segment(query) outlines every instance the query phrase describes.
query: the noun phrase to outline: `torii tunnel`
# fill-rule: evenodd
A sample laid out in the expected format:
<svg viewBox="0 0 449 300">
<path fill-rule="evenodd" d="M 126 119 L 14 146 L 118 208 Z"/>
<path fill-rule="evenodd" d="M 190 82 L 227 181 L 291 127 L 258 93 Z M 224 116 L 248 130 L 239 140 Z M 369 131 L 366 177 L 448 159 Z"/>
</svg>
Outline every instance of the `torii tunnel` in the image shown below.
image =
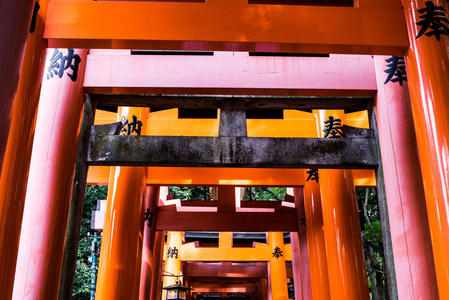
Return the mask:
<svg viewBox="0 0 449 300">
<path fill-rule="evenodd" d="M 0 299 L 71 299 L 86 185 L 108 185 L 108 199 L 99 199 L 101 209 L 93 212 L 93 230 L 103 230 L 96 289 L 91 299 L 172 300 L 164 287 L 180 284 L 189 289 L 183 299 L 218 299 L 233 298 L 257 300 L 370 299 L 355 187 L 376 188 L 382 232 L 388 299 L 449 299 L 449 26 L 447 0 L 190 0 L 120 1 L 98 0 L 19 0 L 0 3 L 0 172 Z M 284 201 L 244 201 L 242 194 L 248 187 L 285 187 L 287 192 Z M 206 201 L 175 199 L 168 192 L 168 186 L 210 187 L 215 195 Z"/>
</svg>

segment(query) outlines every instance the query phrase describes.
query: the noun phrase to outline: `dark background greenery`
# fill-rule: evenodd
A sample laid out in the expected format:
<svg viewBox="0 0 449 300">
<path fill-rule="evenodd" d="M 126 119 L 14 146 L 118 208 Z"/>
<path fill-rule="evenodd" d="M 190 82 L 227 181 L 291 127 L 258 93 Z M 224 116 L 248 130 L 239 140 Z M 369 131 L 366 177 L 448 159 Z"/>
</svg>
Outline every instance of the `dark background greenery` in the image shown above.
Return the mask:
<svg viewBox="0 0 449 300">
<path fill-rule="evenodd" d="M 78 251 L 78 259 L 76 265 L 76 272 L 74 284 L 73 295 L 73 300 L 86 300 L 90 299 L 91 280 L 93 276 L 93 272 L 90 261 L 91 253 L 92 237 L 94 232 L 91 229 L 91 221 L 92 211 L 96 210 L 97 206 L 97 200 L 103 200 L 107 198 L 107 186 L 87 186 L 86 190 L 86 194 L 83 212 L 83 216 L 80 235 L 80 239 Z M 98 239 L 99 245 L 101 244 L 101 239 Z"/>
</svg>

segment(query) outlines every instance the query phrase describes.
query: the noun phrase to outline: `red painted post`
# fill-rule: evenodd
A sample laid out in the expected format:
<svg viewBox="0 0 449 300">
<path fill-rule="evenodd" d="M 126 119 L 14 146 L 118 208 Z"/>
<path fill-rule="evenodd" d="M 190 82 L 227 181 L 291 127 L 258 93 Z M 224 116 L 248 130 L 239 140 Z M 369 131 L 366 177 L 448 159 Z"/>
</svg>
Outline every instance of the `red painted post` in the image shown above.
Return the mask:
<svg viewBox="0 0 449 300">
<path fill-rule="evenodd" d="M 418 154 L 415 131 L 407 81 L 397 81 L 393 82 L 388 80 L 389 75 L 385 71 L 389 69 L 387 65 L 393 63 L 392 56 L 378 56 L 374 58 L 378 89 L 376 104 L 376 111 L 383 170 L 389 217 L 392 242 L 398 289 L 399 299 L 439 299 L 425 199 L 424 190 Z M 391 79 L 401 79 L 394 75 Z"/>
<path fill-rule="evenodd" d="M 60 49 L 61 57 L 59 63 L 66 57 L 68 66 L 72 64 L 73 68 L 55 69 L 61 76 L 57 75 L 43 81 L 34 143 L 23 219 L 14 285 L 13 299 L 53 299 L 57 297 L 61 270 L 64 240 L 66 230 L 71 190 L 75 164 L 77 147 L 77 138 L 84 98 L 82 89 L 87 50 L 74 50 L 72 58 L 67 49 Z M 47 57 L 50 58 L 56 53 L 56 49 L 49 49 Z M 46 68 L 50 67 L 50 59 L 46 60 Z M 73 81 L 77 69 L 77 79 Z"/>
<path fill-rule="evenodd" d="M 304 183 L 304 197 L 305 217 L 304 221 L 306 226 L 308 252 L 309 258 L 310 278 L 312 294 L 314 300 L 330 300 L 329 280 L 325 240 L 323 228 L 323 220 L 321 199 L 319 183 L 319 177 L 313 180 L 313 176 Z M 308 174 L 305 170 L 305 180 L 314 173 Z M 310 173 L 312 170 L 307 171 Z"/>
<path fill-rule="evenodd" d="M 301 295 L 303 300 L 307 300 L 312 299 L 311 279 L 310 275 L 309 256 L 307 236 L 305 222 L 304 192 L 303 188 L 294 188 L 294 193 L 295 205 L 297 209 L 298 215 L 298 226 L 297 241 L 299 248 L 299 257 L 292 257 L 293 263 L 293 267 L 296 269 L 299 265 L 301 274 Z M 295 239 L 295 235 L 290 235 L 293 236 L 292 246 L 296 247 Z M 298 270 L 294 270 L 295 274 L 297 274 Z"/>
<path fill-rule="evenodd" d="M 141 268 L 142 242 L 142 232 L 144 224 L 144 214 L 142 210 L 144 198 L 145 180 L 145 167 L 120 167 L 111 167 L 108 194 L 108 203 L 105 220 L 96 292 L 96 299 L 105 299 L 109 300 L 118 299 L 128 299 L 133 300 L 139 298 L 139 289 Z M 145 133 L 146 124 L 149 108 L 134 108 L 120 107 L 118 115 L 120 120 L 122 115 L 130 122 L 142 122 L 142 134 Z M 131 133 L 130 127 L 125 127 Z"/>
<path fill-rule="evenodd" d="M 30 22 L 33 9 L 34 1 L 30 0 L 18 0 L 16 1 L 2 1 L 0 4 L 0 63 L 0 94 L 2 98 L 0 102 L 0 128 L 3 128 L 0 132 L 0 171 L 2 170 L 3 162 L 8 139 L 14 100 L 18 87 L 22 64 L 28 33 L 30 29 Z"/>
<path fill-rule="evenodd" d="M 449 158 L 449 107 L 448 103 L 449 95 L 449 38 L 447 30 L 448 23 L 444 23 L 443 19 L 449 20 L 447 2 L 443 0 L 404 0 L 403 3 L 410 44 L 406 62 L 411 102 L 412 106 L 425 193 L 439 293 L 440 299 L 449 299 Z M 427 20 L 436 20 L 436 17 L 441 18 L 439 22 L 429 24 Z M 438 24 L 446 25 L 445 29 Z"/>
<path fill-rule="evenodd" d="M 153 250 L 153 264 L 151 282 L 151 295 L 148 299 L 161 299 L 162 275 L 162 271 L 163 253 L 165 237 L 165 231 L 156 231 L 155 236 L 155 240 Z"/>
<path fill-rule="evenodd" d="M 159 196 L 159 186 L 147 186 L 146 195 L 143 210 L 144 215 L 143 244 L 142 258 L 139 299 L 144 300 L 151 299 L 151 286 L 154 264 L 154 257 L 153 253 L 155 245 L 155 237 L 156 213 Z"/>
<path fill-rule="evenodd" d="M 319 169 L 319 176 L 322 205 L 323 219 L 330 287 L 331 298 L 342 299 L 369 299 L 369 295 L 363 250 L 360 224 L 358 215 L 358 211 L 353 178 L 351 170 L 343 170 Z M 324 130 L 324 121 L 328 120 L 328 116 L 332 116 L 336 119 L 341 119 L 341 124 L 344 124 L 344 113 L 341 111 L 320 111 L 320 125 L 322 130 Z"/>
<path fill-rule="evenodd" d="M 15 98 L 10 132 L 0 179 L 0 264 L 2 268 L 0 275 L 0 299 L 10 299 L 12 295 L 15 271 L 26 190 L 28 175 L 30 164 L 37 110 L 44 66 L 46 44 L 42 37 L 46 13 L 47 1 L 41 0 L 39 4 L 40 8 L 37 15 L 34 32 L 28 35 L 19 84 Z M 17 1 L 11 1 L 11 4 L 17 5 Z"/>
</svg>

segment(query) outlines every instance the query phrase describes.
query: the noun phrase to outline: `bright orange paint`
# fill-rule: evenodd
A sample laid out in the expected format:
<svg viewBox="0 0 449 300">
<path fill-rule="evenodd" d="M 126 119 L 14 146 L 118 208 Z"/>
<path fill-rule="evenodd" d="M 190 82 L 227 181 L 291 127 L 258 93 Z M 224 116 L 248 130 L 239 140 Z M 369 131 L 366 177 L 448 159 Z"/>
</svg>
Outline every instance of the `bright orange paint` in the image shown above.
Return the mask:
<svg viewBox="0 0 449 300">
<path fill-rule="evenodd" d="M 155 230 L 157 206 L 159 198 L 159 186 L 147 186 L 146 191 L 145 200 L 143 204 L 143 212 L 145 216 L 149 218 L 149 220 L 144 220 L 143 236 L 142 259 L 140 283 L 140 288 L 139 299 L 144 300 L 151 299 L 151 285 L 155 258 L 153 254 L 155 243 Z M 151 214 L 147 214 L 147 210 L 148 209 Z"/>
<path fill-rule="evenodd" d="M 284 250 L 284 241 L 282 232 L 267 232 L 269 249 L 273 252 L 270 253 L 276 253 L 275 250 L 281 251 L 282 256 L 276 257 L 272 254 L 270 258 L 269 272 L 269 276 L 271 293 L 271 300 L 283 300 L 288 299 L 287 282 L 287 278 L 285 261 Z"/>
<path fill-rule="evenodd" d="M 100 259 L 96 292 L 96 299 L 139 299 L 139 290 L 143 236 L 144 214 L 142 210 L 145 184 L 145 167 L 112 167 L 109 184 L 108 195 L 108 205 L 105 218 L 105 222 Z M 143 124 L 144 129 L 148 108 L 123 108 L 119 108 L 118 119 L 124 116 L 131 122 L 134 114 Z"/>
<path fill-rule="evenodd" d="M 153 299 L 161 299 L 161 289 L 162 281 L 161 283 L 162 268 L 163 254 L 165 235 L 165 231 L 156 231 L 155 236 L 155 241 L 153 249 L 153 263 L 151 283 L 151 296 L 144 300 Z"/>
<path fill-rule="evenodd" d="M 84 101 L 82 87 L 87 50 L 75 49 L 75 54 L 79 54 L 81 61 L 78 72 L 78 78 L 76 82 L 72 82 L 65 72 L 61 79 L 57 76 L 43 81 L 36 127 L 36 138 L 34 142 L 22 224 L 13 295 L 13 299 L 56 299 L 58 294 L 64 244 L 75 165 L 79 125 Z M 48 49 L 49 56 L 53 54 L 53 49 Z M 67 55 L 67 50 L 63 50 L 63 55 Z M 48 59 L 46 67 L 50 66 Z"/>
<path fill-rule="evenodd" d="M 64 1 L 53 1 L 49 7 L 48 16 L 45 31 L 45 38 L 49 39 L 49 45 L 53 47 L 71 46 L 91 48 L 140 49 L 159 49 L 235 51 L 258 51 L 312 53 L 384 54 L 388 53 L 399 54 L 403 53 L 408 45 L 404 17 L 400 8 L 366 8 L 301 6 L 289 5 L 266 5 L 248 4 L 247 0 L 209 0 L 204 3 L 125 2 L 117 1 L 104 2 L 68 0 Z"/>
<path fill-rule="evenodd" d="M 28 174 L 30 164 L 37 110 L 44 66 L 46 44 L 42 38 L 46 13 L 47 1 L 43 0 L 39 2 L 40 6 L 36 23 L 35 32 L 28 35 L 27 42 L 18 89 L 15 98 L 14 110 L 12 118 L 10 131 L 0 181 L 0 264 L 3 270 L 0 274 L 0 298 L 9 299 L 12 295 L 15 267 L 17 257 Z"/>
<path fill-rule="evenodd" d="M 311 281 L 311 286 L 313 299 L 329 300 L 330 298 L 329 281 L 324 232 L 323 229 L 323 220 L 321 200 L 320 189 L 319 183 L 313 180 L 309 180 L 304 185 L 304 200 L 306 224 L 307 241 L 309 258 L 309 265 Z"/>
<path fill-rule="evenodd" d="M 360 225 L 358 215 L 358 209 L 356 200 L 354 182 L 351 170 L 341 170 L 319 169 L 319 175 L 324 229 L 329 277 L 330 293 L 332 298 L 341 299 L 369 299 L 369 295 L 363 251 Z M 322 131 L 324 126 L 323 122 L 331 115 L 336 118 L 342 119 L 342 124 L 344 124 L 344 115 L 339 111 L 320 111 L 320 126 Z"/>
<path fill-rule="evenodd" d="M 416 38 L 420 29 L 415 23 L 423 20 L 417 10 L 427 7 L 424 0 L 404 0 L 403 2 L 409 36 L 410 46 L 407 59 L 407 72 L 416 131 L 428 214 L 439 293 L 440 299 L 449 299 L 449 150 L 449 108 L 448 104 L 449 94 L 449 37 L 441 34 L 441 41 L 437 41 L 435 36 L 423 36 Z M 444 16 L 448 18 L 448 9 L 446 1 L 436 0 L 430 2 L 437 6 L 442 6 L 446 11 Z"/>
<path fill-rule="evenodd" d="M 8 139 L 14 103 L 19 81 L 28 33 L 30 26 L 30 22 L 34 1 L 30 0 L 19 0 L 13 1 L 2 2 L 0 9 L 0 20 L 2 20 L 0 28 L 0 60 L 1 64 L 0 73 L 0 93 L 1 97 L 0 106 L 0 128 L 3 128 L 0 132 L 0 172 L 2 169 Z"/>
<path fill-rule="evenodd" d="M 174 285 L 177 281 L 181 284 L 183 279 L 170 276 L 164 276 L 167 275 L 181 275 L 181 255 L 182 255 L 181 251 L 183 232 L 175 231 L 169 231 L 167 235 L 167 249 L 171 248 L 172 249 L 176 248 L 179 254 L 175 255 L 168 256 L 168 250 L 164 253 L 165 259 L 165 263 L 163 275 L 163 287 Z M 162 299 L 165 300 L 167 292 L 163 289 L 162 295 Z"/>
</svg>

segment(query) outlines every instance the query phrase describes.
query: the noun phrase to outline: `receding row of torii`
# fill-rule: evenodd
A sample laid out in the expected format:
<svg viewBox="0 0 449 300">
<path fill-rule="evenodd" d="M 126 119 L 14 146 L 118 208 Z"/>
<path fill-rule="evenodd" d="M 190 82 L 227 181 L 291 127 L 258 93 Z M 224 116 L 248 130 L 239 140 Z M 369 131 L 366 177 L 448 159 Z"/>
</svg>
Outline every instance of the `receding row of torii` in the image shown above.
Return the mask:
<svg viewBox="0 0 449 300">
<path fill-rule="evenodd" d="M 379 186 L 387 200 L 381 208 L 389 214 L 391 236 L 384 232 L 386 239 L 391 241 L 389 266 L 395 269 L 397 287 L 389 270 L 392 298 L 409 299 L 420 296 L 425 299 L 449 299 L 449 238 L 448 120 L 449 66 L 447 26 L 441 26 L 447 18 L 447 2 L 440 0 L 431 1 L 415 0 L 399 1 L 359 1 L 355 6 L 342 8 L 259 5 L 233 0 L 232 5 L 222 0 L 186 4 L 73 1 L 38 1 L 40 8 L 30 31 L 34 1 L 22 0 L 7 4 L 0 11 L 2 21 L 0 55 L 1 62 L 0 89 L 5 100 L 1 102 L 1 128 L 0 143 L 2 171 L 0 185 L 0 258 L 3 271 L 0 275 L 1 298 L 28 299 L 52 299 L 57 297 L 77 146 L 77 138 L 85 93 L 105 94 L 193 94 L 335 96 L 374 96 L 385 187 Z M 208 61 L 195 58 L 160 59 L 136 58 L 126 54 L 87 55 L 89 48 L 131 48 L 195 50 L 373 54 L 387 57 L 375 56 L 371 63 L 375 67 L 361 70 L 357 58 L 344 58 L 339 62 L 315 58 L 236 58 L 213 57 L 222 73 L 215 73 Z M 126 194 L 127 198 L 140 199 L 136 191 L 142 189 L 145 169 L 117 167 L 111 177 L 127 186 L 113 195 Z M 334 281 L 329 293 L 343 299 L 354 299 L 353 295 L 366 291 L 363 280 Z M 391 59 L 391 55 L 405 55 L 408 88 L 403 80 L 388 80 L 387 70 L 402 60 Z M 343 279 L 356 271 L 352 263 L 327 255 L 328 271 L 339 272 Z M 346 171 L 320 170 L 320 186 L 327 181 L 327 173 L 332 173 L 332 187 L 348 186 Z M 120 247 L 112 225 L 105 249 L 122 252 L 124 260 L 129 253 Z M 134 285 L 124 278 L 108 286 L 109 290 L 127 289 Z M 128 203 L 118 210 L 125 216 L 139 210 Z M 164 72 L 146 72 L 154 63 L 170 75 L 168 80 Z M 363 85 L 356 77 L 377 82 L 377 87 Z M 327 199 L 329 191 L 321 187 L 320 196 Z M 342 203 L 322 201 L 336 209 Z M 178 67 L 183 60 L 190 62 L 181 71 Z M 46 42 L 59 50 L 49 49 L 46 56 Z M 330 68 L 324 71 L 316 70 L 317 66 Z M 239 71 L 225 66 L 240 66 Z M 338 240 L 326 239 L 326 245 Z M 133 224 L 135 231 L 142 224 Z M 405 70 L 401 67 L 397 75 Z"/>
</svg>

